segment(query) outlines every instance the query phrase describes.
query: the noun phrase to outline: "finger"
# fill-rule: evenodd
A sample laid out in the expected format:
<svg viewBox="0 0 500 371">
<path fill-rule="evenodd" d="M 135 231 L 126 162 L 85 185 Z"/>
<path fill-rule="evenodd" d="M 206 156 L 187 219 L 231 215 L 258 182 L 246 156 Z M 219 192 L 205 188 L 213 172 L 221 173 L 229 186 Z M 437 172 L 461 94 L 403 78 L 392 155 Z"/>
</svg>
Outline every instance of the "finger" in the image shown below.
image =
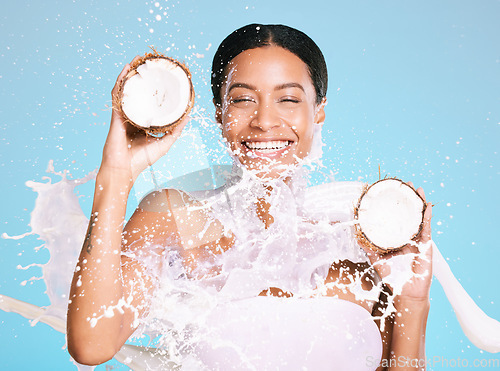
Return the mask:
<svg viewBox="0 0 500 371">
<path fill-rule="evenodd" d="M 401 249 L 397 251 L 399 254 L 403 254 L 414 253 L 418 252 L 418 250 L 417 245 L 416 247 L 414 243 L 409 243 L 406 245 Z"/>
<path fill-rule="evenodd" d="M 358 243 L 358 244 L 362 249 L 365 253 L 369 260 L 373 263 L 379 260 L 380 258 L 381 257 L 377 254 L 370 248 L 361 243 Z"/>
<path fill-rule="evenodd" d="M 419 242 L 425 243 L 431 240 L 431 229 L 432 209 L 432 205 L 430 202 L 426 204 L 426 209 L 424 213 L 423 223 L 423 227 L 421 232 L 420 235 Z"/>
<path fill-rule="evenodd" d="M 415 189 L 413 183 L 410 181 L 405 184 L 409 185 L 412 189 Z"/>
<path fill-rule="evenodd" d="M 123 80 L 129 71 L 131 67 L 131 65 L 130 64 L 126 64 L 119 75 L 112 90 L 112 96 L 114 99 L 117 94 L 123 81 Z"/>
<path fill-rule="evenodd" d="M 426 201 L 425 194 L 425 193 L 422 187 L 419 187 L 416 191 L 419 196 L 424 200 L 424 202 Z"/>
<path fill-rule="evenodd" d="M 138 55 L 134 57 L 134 58 L 131 62 L 126 64 L 123 68 L 116 81 L 114 86 L 112 90 L 112 97 L 114 98 L 118 92 L 122 84 L 123 80 L 130 70 L 132 65 L 134 65 L 141 57 Z"/>
<path fill-rule="evenodd" d="M 112 126 L 113 122 L 117 118 L 121 121 L 123 121 L 123 116 L 121 111 L 119 108 L 119 100 L 118 96 L 124 80 L 134 64 L 141 56 L 136 56 L 131 62 L 126 64 L 123 68 L 116 81 L 111 93 L 112 97 L 112 103 L 113 107 L 112 114 Z M 127 129 L 131 130 L 128 127 Z"/>
<path fill-rule="evenodd" d="M 131 138 L 134 138 L 138 136 L 147 136 L 146 132 L 142 129 L 134 125 L 133 125 L 128 121 L 125 122 L 127 135 Z"/>
<path fill-rule="evenodd" d="M 417 254 L 413 262 L 412 267 L 412 271 L 417 275 L 422 275 L 426 276 L 431 273 L 432 265 L 431 266 L 432 258 L 432 248 L 428 248 L 420 254 Z"/>
<path fill-rule="evenodd" d="M 373 267 L 379 276 L 383 279 L 390 275 L 391 271 L 391 266 L 392 262 L 390 259 L 382 258 L 382 259 L 371 262 Z"/>
<path fill-rule="evenodd" d="M 427 240 L 427 242 L 419 244 L 419 248 L 420 252 L 416 256 L 412 268 L 414 273 L 418 274 L 422 274 L 431 273 L 432 269 L 432 246 Z"/>
</svg>

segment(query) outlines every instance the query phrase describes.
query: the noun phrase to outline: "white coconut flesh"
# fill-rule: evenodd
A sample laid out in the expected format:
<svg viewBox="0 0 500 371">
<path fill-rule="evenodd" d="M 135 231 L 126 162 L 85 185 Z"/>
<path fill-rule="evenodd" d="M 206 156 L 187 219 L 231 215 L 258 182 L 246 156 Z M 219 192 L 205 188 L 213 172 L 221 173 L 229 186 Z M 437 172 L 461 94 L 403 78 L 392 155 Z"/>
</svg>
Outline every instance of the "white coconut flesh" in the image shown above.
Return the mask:
<svg viewBox="0 0 500 371">
<path fill-rule="evenodd" d="M 165 58 L 156 58 L 147 60 L 136 69 L 137 73 L 127 79 L 123 87 L 122 104 L 122 109 L 125 114 L 134 124 L 145 128 L 166 126 L 176 122 L 184 115 L 190 104 L 191 96 L 191 85 L 189 77 L 184 69 L 175 63 Z"/>
<path fill-rule="evenodd" d="M 358 228 L 364 235 L 368 242 L 383 250 L 389 250 L 401 247 L 408 243 L 419 233 L 423 220 L 423 213 L 425 205 L 421 197 L 417 194 L 415 190 L 405 183 L 396 179 L 386 179 L 373 184 L 361 197 L 357 210 Z"/>
</svg>

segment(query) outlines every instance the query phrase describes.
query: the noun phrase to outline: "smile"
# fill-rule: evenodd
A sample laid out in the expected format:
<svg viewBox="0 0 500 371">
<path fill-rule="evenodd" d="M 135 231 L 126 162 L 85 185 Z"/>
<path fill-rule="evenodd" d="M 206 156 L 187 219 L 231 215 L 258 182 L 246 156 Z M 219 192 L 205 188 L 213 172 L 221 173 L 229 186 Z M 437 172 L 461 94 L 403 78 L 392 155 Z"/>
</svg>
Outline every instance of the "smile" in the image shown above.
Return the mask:
<svg viewBox="0 0 500 371">
<path fill-rule="evenodd" d="M 273 152 L 275 151 L 284 149 L 288 147 L 292 142 L 290 141 L 250 141 L 242 143 L 249 149 L 253 151 L 257 151 L 266 153 L 267 152 Z"/>
</svg>

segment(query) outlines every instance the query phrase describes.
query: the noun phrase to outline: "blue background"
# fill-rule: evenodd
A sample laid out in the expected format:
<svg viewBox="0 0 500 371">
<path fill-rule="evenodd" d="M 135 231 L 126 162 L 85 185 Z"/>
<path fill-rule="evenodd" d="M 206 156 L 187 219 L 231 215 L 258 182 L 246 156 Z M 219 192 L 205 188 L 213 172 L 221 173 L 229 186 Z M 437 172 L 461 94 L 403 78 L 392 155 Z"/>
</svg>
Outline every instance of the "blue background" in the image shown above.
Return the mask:
<svg viewBox="0 0 500 371">
<path fill-rule="evenodd" d="M 326 143 L 325 172 L 339 180 L 377 181 L 379 164 L 383 175 L 396 176 L 424 187 L 428 199 L 435 203 L 433 223 L 434 238 L 455 274 L 472 297 L 488 315 L 500 319 L 498 276 L 500 257 L 497 234 L 500 230 L 498 186 L 499 181 L 500 105 L 500 1 L 472 1 L 291 1 L 253 0 L 217 1 L 153 1 L 21 1 L 3 1 L 0 19 L 0 135 L 1 208 L 0 231 L 15 235 L 28 231 L 29 215 L 37 195 L 24 185 L 26 180 L 40 181 L 51 158 L 57 170 L 68 169 L 73 177 L 81 177 L 97 167 L 109 124 L 112 86 L 121 68 L 137 54 L 144 54 L 150 45 L 186 62 L 193 72 L 199 108 L 205 108 L 207 117 L 213 117 L 209 84 L 210 63 L 218 43 L 231 31 L 247 23 L 283 23 L 301 29 L 313 38 L 324 52 L 330 73 L 327 113 L 324 135 Z M 17 314 L 0 312 L 0 369 L 74 370 L 64 346 L 64 336 L 41 323 L 31 329 L 27 320 Z M 439 284 L 434 282 L 431 292 L 432 300 L 427 333 L 427 357 L 451 360 L 500 359 L 499 355 L 479 351 L 464 336 Z M 39 305 L 48 305 L 42 280 L 20 287 L 20 281 L 41 275 L 39 267 L 22 272 L 15 266 L 48 261 L 47 251 L 33 252 L 42 243 L 33 236 L 19 241 L 0 240 L 0 293 Z M 207 148 L 218 148 L 217 130 L 194 122 L 201 132 Z M 93 189 L 91 184 L 79 188 L 83 208 L 88 215 Z M 211 162 L 219 162 L 219 152 L 214 152 Z"/>
</svg>

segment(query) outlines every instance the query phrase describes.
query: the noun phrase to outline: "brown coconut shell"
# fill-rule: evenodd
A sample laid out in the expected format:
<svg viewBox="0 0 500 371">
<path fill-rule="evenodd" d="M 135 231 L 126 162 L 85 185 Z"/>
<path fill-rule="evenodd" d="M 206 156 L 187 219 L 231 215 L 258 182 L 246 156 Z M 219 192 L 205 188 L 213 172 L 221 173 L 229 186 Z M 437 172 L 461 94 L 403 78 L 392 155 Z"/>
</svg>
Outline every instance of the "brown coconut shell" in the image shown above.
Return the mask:
<svg viewBox="0 0 500 371">
<path fill-rule="evenodd" d="M 132 62 L 130 70 L 121 83 L 117 96 L 115 97 L 116 101 L 115 105 L 120 111 L 126 121 L 135 127 L 145 131 L 149 134 L 156 136 L 161 136 L 170 133 L 190 112 L 194 105 L 195 97 L 195 93 L 190 72 L 186 65 L 177 60 L 162 54 L 153 49 L 153 53 L 147 53 L 133 63 Z M 188 105 L 182 115 L 174 122 L 164 124 L 166 125 L 145 127 L 137 124 L 127 117 L 122 107 L 124 86 L 130 78 L 138 73 L 136 69 L 148 60 L 159 58 L 166 59 L 181 68 L 187 75 L 190 86 L 190 97 Z"/>
<path fill-rule="evenodd" d="M 422 215 L 422 220 L 419 226 L 418 230 L 409 240 L 415 240 L 422 231 L 424 222 L 423 221 L 425 211 L 427 206 L 425 201 L 416 191 L 416 190 L 407 183 L 397 178 L 384 178 L 370 185 L 365 185 L 362 193 L 354 210 L 354 219 L 358 221 L 358 218 L 361 202 L 363 198 L 366 194 L 374 185 L 387 180 L 395 180 L 400 182 L 414 191 L 417 196 L 421 199 L 423 204 Z M 368 248 L 376 252 L 384 254 L 387 253 L 397 251 L 403 248 L 406 244 L 400 246 L 392 247 L 388 248 L 379 246 L 372 242 L 366 235 L 362 230 L 358 222 L 355 225 L 355 231 L 356 237 L 359 243 Z"/>
</svg>

